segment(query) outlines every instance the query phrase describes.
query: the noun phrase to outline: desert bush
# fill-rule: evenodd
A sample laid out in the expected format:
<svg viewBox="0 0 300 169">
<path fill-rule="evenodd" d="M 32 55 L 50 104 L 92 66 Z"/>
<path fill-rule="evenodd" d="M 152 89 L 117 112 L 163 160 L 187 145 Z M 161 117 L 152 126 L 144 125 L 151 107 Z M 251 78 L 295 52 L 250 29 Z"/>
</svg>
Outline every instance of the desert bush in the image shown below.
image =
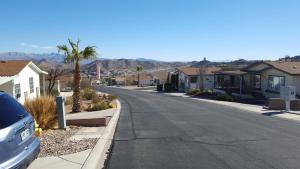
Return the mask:
<svg viewBox="0 0 300 169">
<path fill-rule="evenodd" d="M 199 94 L 202 92 L 198 89 L 191 89 L 185 92 L 187 93 L 185 94 L 190 95 L 194 95 Z"/>
<path fill-rule="evenodd" d="M 24 104 L 25 109 L 30 113 L 31 113 L 34 118 L 38 124 L 40 128 L 45 129 L 49 129 L 54 128 L 57 123 L 57 119 L 56 104 L 54 98 L 50 96 L 42 96 L 32 100 L 26 100 Z"/>
<path fill-rule="evenodd" d="M 71 105 L 73 102 L 73 97 L 71 96 L 69 96 L 65 98 L 64 104 L 67 105 Z"/>
<path fill-rule="evenodd" d="M 217 96 L 216 99 L 220 101 L 230 101 L 230 102 L 234 101 L 233 97 L 227 94 L 221 94 Z"/>
<path fill-rule="evenodd" d="M 91 107 L 89 107 L 87 111 L 98 111 L 107 109 L 112 108 L 112 106 L 104 102 L 101 102 L 93 104 Z"/>
<path fill-rule="evenodd" d="M 167 92 L 171 92 L 172 90 L 172 84 L 168 83 L 165 83 L 164 86 L 164 91 Z"/>
<path fill-rule="evenodd" d="M 91 83 L 89 79 L 87 78 L 82 78 L 82 79 L 80 84 L 81 88 L 85 89 L 83 88 L 90 88 L 91 87 Z"/>
<path fill-rule="evenodd" d="M 92 95 L 92 103 L 96 103 L 101 102 L 101 99 L 99 95 L 95 93 L 95 94 Z"/>
<path fill-rule="evenodd" d="M 107 99 L 110 101 L 112 101 L 116 99 L 117 99 L 117 97 L 113 95 L 109 94 L 108 96 L 107 94 Z"/>
<path fill-rule="evenodd" d="M 60 95 L 60 93 L 57 89 L 53 89 L 51 92 L 51 96 L 54 96 L 55 97 Z"/>
<path fill-rule="evenodd" d="M 81 94 L 82 98 L 88 100 L 92 100 L 93 96 L 97 95 L 96 91 L 90 88 L 84 88 L 81 92 Z"/>
<path fill-rule="evenodd" d="M 157 87 L 157 91 L 163 91 L 163 84 L 158 84 Z"/>
</svg>

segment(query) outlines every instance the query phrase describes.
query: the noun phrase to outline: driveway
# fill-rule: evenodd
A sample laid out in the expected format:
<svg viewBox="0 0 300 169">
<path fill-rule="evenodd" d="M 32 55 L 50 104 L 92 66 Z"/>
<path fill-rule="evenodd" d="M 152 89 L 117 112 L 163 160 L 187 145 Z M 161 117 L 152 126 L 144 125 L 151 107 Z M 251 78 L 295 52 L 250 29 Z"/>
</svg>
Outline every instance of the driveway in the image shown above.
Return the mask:
<svg viewBox="0 0 300 169">
<path fill-rule="evenodd" d="M 112 169 L 199 169 L 227 169 L 236 168 L 241 169 L 258 168 L 266 169 L 270 168 L 283 169 L 293 169 L 300 168 L 300 123 L 293 121 L 277 118 L 265 116 L 222 105 L 198 101 L 187 98 L 167 96 L 159 93 L 151 93 L 114 88 L 99 88 L 100 91 L 111 93 L 118 96 L 121 101 L 122 109 L 111 154 L 108 160 L 107 168 Z"/>
</svg>

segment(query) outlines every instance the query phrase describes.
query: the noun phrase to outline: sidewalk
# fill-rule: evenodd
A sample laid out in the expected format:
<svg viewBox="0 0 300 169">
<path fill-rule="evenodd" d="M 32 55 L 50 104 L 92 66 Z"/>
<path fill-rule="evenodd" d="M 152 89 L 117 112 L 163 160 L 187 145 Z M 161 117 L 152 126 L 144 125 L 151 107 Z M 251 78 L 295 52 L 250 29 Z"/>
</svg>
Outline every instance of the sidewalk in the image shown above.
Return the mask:
<svg viewBox="0 0 300 169">
<path fill-rule="evenodd" d="M 97 114 L 93 113 L 89 114 L 89 118 L 95 117 L 98 118 L 101 116 L 104 117 L 108 116 L 112 116 L 107 126 L 105 127 L 83 127 L 74 135 L 69 139 L 80 140 L 86 138 L 97 138 L 98 140 L 94 148 L 90 149 L 80 152 L 72 154 L 65 155 L 53 157 L 45 157 L 36 159 L 29 167 L 28 169 L 64 169 L 69 168 L 76 169 L 80 169 L 84 168 L 88 169 L 103 168 L 107 153 L 110 147 L 113 137 L 118 120 L 120 114 L 121 106 L 120 102 L 117 100 L 117 108 L 108 110 L 101 113 L 103 114 Z M 81 114 L 77 115 L 73 114 L 68 118 L 74 118 L 77 116 L 84 116 Z"/>
</svg>

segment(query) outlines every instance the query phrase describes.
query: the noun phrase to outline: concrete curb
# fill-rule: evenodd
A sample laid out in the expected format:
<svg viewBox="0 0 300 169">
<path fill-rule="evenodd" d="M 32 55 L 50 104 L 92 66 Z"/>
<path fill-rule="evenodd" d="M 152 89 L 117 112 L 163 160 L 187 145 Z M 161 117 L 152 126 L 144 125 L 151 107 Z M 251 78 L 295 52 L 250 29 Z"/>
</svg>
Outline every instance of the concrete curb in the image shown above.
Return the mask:
<svg viewBox="0 0 300 169">
<path fill-rule="evenodd" d="M 112 142 L 120 114 L 121 110 L 121 105 L 118 99 L 116 100 L 117 104 L 117 109 L 115 113 L 111 119 L 109 123 L 105 129 L 102 136 L 99 139 L 95 146 L 92 150 L 88 157 L 84 163 L 82 167 L 82 169 L 99 169 L 104 167 L 104 163 L 106 159 L 107 155 L 107 153 L 110 147 Z"/>
</svg>

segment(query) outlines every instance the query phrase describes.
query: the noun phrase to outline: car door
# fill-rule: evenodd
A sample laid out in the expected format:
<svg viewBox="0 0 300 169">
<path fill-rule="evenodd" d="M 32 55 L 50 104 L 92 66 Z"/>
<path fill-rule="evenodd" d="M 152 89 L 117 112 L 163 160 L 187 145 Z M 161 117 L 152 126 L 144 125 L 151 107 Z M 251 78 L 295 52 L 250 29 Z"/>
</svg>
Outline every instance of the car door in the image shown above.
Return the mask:
<svg viewBox="0 0 300 169">
<path fill-rule="evenodd" d="M 6 94 L 0 94 L 0 155 L 0 164 L 16 156 L 22 152 L 26 150 L 26 148 L 33 140 L 34 123 L 32 117 L 26 111 L 21 104 L 17 102 L 14 98 Z"/>
</svg>

